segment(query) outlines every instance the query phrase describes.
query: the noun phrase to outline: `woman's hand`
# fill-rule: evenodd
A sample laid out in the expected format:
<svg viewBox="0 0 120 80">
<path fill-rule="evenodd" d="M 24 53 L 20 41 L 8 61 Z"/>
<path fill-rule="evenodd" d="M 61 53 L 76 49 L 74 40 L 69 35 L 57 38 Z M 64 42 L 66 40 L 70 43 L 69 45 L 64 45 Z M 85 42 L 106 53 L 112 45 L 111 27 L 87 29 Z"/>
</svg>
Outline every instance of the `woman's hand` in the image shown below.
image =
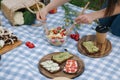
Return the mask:
<svg viewBox="0 0 120 80">
<path fill-rule="evenodd" d="M 46 21 L 47 18 L 46 17 L 48 13 L 48 10 L 45 8 L 42 9 L 36 13 L 36 17 L 38 21 L 39 20 Z"/>
<path fill-rule="evenodd" d="M 94 15 L 93 15 L 90 13 L 87 14 L 79 15 L 75 20 L 76 23 L 79 24 L 83 23 L 88 24 L 92 23 L 94 19 Z"/>
<path fill-rule="evenodd" d="M 36 17 L 38 20 L 42 20 L 45 21 L 46 19 L 46 17 L 49 11 L 55 8 L 56 8 L 61 5 L 71 0 L 52 0 L 50 3 L 38 12 L 36 13 Z"/>
</svg>

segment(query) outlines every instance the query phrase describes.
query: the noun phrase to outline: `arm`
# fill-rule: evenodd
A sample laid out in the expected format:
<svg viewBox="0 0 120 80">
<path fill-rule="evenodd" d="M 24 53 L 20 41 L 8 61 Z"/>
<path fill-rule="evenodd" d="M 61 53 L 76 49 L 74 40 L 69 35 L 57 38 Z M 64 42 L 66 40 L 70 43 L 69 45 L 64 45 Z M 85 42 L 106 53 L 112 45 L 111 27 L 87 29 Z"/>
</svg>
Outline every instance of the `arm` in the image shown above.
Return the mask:
<svg viewBox="0 0 120 80">
<path fill-rule="evenodd" d="M 71 0 L 52 0 L 48 5 L 38 12 L 36 14 L 36 18 L 39 20 L 46 20 L 46 16 L 50 10 L 51 10 L 58 7 L 59 6 Z"/>
<path fill-rule="evenodd" d="M 104 16 L 106 8 L 95 12 L 94 12 L 86 14 L 80 15 L 75 19 L 76 23 L 92 23 L 92 21 L 93 21 L 100 18 L 104 18 L 106 16 Z M 111 16 L 118 14 L 120 14 L 120 5 L 116 4 L 115 10 L 114 11 L 112 15 Z"/>
<path fill-rule="evenodd" d="M 101 18 L 104 18 L 105 16 L 104 17 L 105 11 L 107 9 L 103 9 L 92 13 L 92 15 L 96 16 L 94 18 L 94 20 Z M 114 11 L 112 15 L 111 16 L 115 15 L 120 14 L 120 5 L 116 4 L 115 10 Z"/>
</svg>

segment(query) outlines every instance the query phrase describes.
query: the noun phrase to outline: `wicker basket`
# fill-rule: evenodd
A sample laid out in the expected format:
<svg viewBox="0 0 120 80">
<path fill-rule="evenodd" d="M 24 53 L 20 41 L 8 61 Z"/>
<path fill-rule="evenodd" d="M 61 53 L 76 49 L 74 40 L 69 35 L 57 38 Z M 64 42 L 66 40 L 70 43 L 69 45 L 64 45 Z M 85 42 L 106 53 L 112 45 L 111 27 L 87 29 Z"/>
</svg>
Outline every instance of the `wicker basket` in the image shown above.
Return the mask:
<svg viewBox="0 0 120 80">
<path fill-rule="evenodd" d="M 13 26 L 16 25 L 14 19 L 14 13 L 18 10 L 26 8 L 27 7 L 25 6 L 30 7 L 36 4 L 37 2 L 37 4 L 41 4 L 43 8 L 44 6 L 44 4 L 40 2 L 38 1 L 40 0 L 3 0 L 1 3 L 1 9 L 5 16 L 10 22 Z"/>
<path fill-rule="evenodd" d="M 1 16 L 0 18 L 0 27 L 2 25 Z"/>
</svg>

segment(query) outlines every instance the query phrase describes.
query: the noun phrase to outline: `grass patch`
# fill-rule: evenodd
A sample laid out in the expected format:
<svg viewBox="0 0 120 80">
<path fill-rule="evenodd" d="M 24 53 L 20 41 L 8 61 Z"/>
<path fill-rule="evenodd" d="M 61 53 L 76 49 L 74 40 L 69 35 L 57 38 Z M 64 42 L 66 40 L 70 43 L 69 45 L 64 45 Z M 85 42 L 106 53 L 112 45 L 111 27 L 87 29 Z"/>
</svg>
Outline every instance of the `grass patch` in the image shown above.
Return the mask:
<svg viewBox="0 0 120 80">
<path fill-rule="evenodd" d="M 98 0 L 75 0 L 71 0 L 70 3 L 77 6 L 82 7 L 84 7 L 87 3 L 89 1 L 90 3 L 91 4 L 87 7 L 90 9 L 97 10 L 99 10 L 101 5 L 100 6 L 100 1 Z"/>
</svg>

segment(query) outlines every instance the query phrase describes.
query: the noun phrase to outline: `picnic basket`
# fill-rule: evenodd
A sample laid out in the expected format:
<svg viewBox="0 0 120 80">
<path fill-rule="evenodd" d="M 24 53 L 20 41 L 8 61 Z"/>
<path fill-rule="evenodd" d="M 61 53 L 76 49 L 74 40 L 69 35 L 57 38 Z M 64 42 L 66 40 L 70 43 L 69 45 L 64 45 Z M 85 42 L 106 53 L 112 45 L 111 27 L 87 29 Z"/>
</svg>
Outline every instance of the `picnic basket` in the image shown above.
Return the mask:
<svg viewBox="0 0 120 80">
<path fill-rule="evenodd" d="M 1 9 L 6 18 L 7 18 L 12 25 L 16 25 L 15 22 L 14 18 L 15 12 L 21 9 L 23 9 L 27 7 L 28 7 L 28 8 L 36 4 L 38 4 L 42 5 L 43 8 L 44 6 L 44 4 L 40 2 L 38 1 L 40 0 L 2 0 L 1 5 Z M 29 10 L 30 10 L 31 9 L 29 9 Z"/>
<path fill-rule="evenodd" d="M 0 27 L 1 25 L 1 17 L 0 19 Z"/>
</svg>

